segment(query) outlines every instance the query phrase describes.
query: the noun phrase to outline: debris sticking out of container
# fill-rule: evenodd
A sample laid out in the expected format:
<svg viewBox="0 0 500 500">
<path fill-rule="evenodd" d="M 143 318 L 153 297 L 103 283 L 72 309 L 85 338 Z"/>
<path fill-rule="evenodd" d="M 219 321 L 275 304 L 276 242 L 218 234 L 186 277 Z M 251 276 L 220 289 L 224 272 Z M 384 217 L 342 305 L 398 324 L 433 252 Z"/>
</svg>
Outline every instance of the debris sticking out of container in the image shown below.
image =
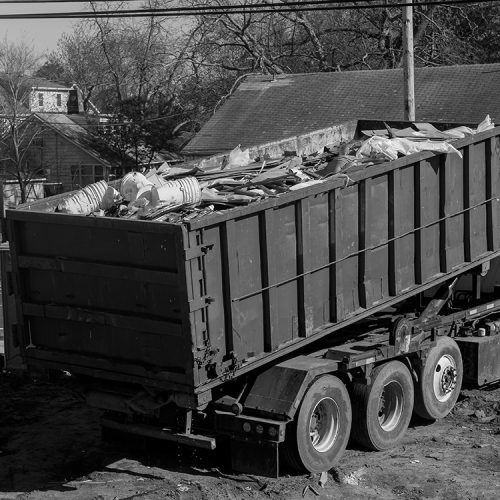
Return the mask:
<svg viewBox="0 0 500 500">
<path fill-rule="evenodd" d="M 56 209 L 59 212 L 71 214 L 87 214 L 92 212 L 99 208 L 108 187 L 107 183 L 104 181 L 100 181 L 89 185 L 60 202 Z"/>
<path fill-rule="evenodd" d="M 108 186 L 101 201 L 101 208 L 104 210 L 108 210 L 112 208 L 120 199 L 120 194 L 116 189 L 111 186 Z"/>
<path fill-rule="evenodd" d="M 357 139 L 352 133 L 348 141 L 344 136 L 336 143 L 321 142 L 317 137 L 331 139 L 323 130 L 318 132 L 313 144 L 319 149 L 312 153 L 300 154 L 300 139 L 296 138 L 298 153 L 289 150 L 290 140 L 285 140 L 280 148 L 277 143 L 255 148 L 252 154 L 249 149 L 242 150 L 239 145 L 228 154 L 170 167 L 166 164 L 145 173 L 131 172 L 125 175 L 119 185 L 119 191 L 107 185 L 104 181 L 88 186 L 59 204 L 58 211 L 74 214 L 91 214 L 176 223 L 195 219 L 216 211 L 225 210 L 307 187 L 333 179 L 343 179 L 346 184 L 352 182 L 351 173 L 378 164 L 394 160 L 400 157 L 424 151 L 462 155 L 450 142 L 495 127 L 488 115 L 475 130 L 464 126 L 442 131 L 427 123 L 414 123 L 403 129 L 397 129 L 386 124 L 384 129 L 363 130 L 364 139 Z M 264 151 L 271 151 L 279 156 L 272 158 Z"/>
<path fill-rule="evenodd" d="M 182 205 L 186 204 L 195 205 L 201 201 L 202 197 L 202 192 L 198 180 L 194 177 L 185 177 L 176 180 L 168 181 L 160 187 L 154 187 L 153 190 L 155 202 L 162 202 L 172 204 L 178 204 Z"/>
<path fill-rule="evenodd" d="M 144 175 L 138 172 L 130 172 L 124 176 L 121 182 L 120 187 L 120 193 L 124 201 L 130 202 L 134 202 L 138 198 L 146 193 L 150 193 L 152 188 L 154 187 L 153 183 L 149 181 Z"/>
</svg>

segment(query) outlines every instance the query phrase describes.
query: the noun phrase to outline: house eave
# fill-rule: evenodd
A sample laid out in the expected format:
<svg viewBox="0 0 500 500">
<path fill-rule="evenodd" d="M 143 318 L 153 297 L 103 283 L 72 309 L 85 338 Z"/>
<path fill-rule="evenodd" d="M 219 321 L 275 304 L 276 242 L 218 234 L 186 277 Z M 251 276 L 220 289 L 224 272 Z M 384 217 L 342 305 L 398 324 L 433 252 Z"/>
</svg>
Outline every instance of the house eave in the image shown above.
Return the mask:
<svg viewBox="0 0 500 500">
<path fill-rule="evenodd" d="M 31 87 L 32 90 L 54 91 L 66 91 L 68 92 L 72 89 L 67 87 L 63 88 L 47 87 Z"/>
<path fill-rule="evenodd" d="M 35 112 L 33 115 L 41 122 L 46 125 L 50 128 L 61 137 L 63 138 L 93 158 L 95 158 L 101 164 L 107 168 L 111 168 L 115 166 L 120 166 L 120 164 L 113 164 L 107 160 L 104 159 L 95 153 L 90 151 L 76 141 L 72 139 L 63 133 L 51 124 L 51 123 L 44 120 L 39 116 Z"/>
</svg>

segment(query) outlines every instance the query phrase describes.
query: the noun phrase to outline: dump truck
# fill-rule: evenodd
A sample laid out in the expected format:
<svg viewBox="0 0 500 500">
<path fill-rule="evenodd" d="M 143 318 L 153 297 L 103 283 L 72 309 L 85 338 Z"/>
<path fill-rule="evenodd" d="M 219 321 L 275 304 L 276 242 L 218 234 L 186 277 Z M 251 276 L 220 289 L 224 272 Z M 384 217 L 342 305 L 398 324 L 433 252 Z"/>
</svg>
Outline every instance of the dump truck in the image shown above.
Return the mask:
<svg viewBox="0 0 500 500">
<path fill-rule="evenodd" d="M 85 385 L 88 404 L 103 410 L 103 427 L 211 450 L 224 441 L 230 445 L 232 466 L 236 471 L 278 476 L 283 465 L 295 470 L 318 472 L 329 470 L 343 454 L 349 438 L 374 451 L 395 447 L 404 435 L 413 413 L 429 421 L 447 416 L 457 400 L 463 381 L 482 386 L 500 378 L 500 135 L 499 127 L 453 142 L 461 155 L 423 152 L 348 172 L 291 192 L 179 224 L 54 213 L 63 194 L 6 211 L 9 249 L 5 257 L 3 293 L 6 301 L 8 348 L 31 369 L 68 371 Z M 366 124 L 357 123 L 349 128 L 354 138 Z"/>
</svg>

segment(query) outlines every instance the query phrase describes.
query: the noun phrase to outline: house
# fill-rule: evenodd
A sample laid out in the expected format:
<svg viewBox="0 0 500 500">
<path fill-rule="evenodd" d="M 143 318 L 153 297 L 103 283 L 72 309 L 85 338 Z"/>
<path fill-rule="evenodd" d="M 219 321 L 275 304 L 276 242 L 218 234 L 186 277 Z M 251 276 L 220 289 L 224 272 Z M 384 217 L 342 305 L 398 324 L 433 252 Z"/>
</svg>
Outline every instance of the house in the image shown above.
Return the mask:
<svg viewBox="0 0 500 500">
<path fill-rule="evenodd" d="M 19 127 L 18 141 L 28 157 L 30 175 L 42 176 L 50 183 L 58 183 L 63 191 L 72 190 L 114 175 L 121 175 L 126 167 L 131 168 L 131 159 L 122 155 L 106 144 L 94 133 L 100 123 L 99 112 L 89 103 L 91 113 L 84 112 L 83 101 L 80 90 L 74 85 L 65 85 L 39 78 L 21 78 L 20 84 L 19 100 L 16 107 L 16 118 L 13 118 L 12 92 L 10 88 L 12 81 L 5 75 L 0 74 L 0 110 L 5 125 L 14 119 Z M 4 161 L 0 169 L 0 179 L 7 180 L 13 178 L 13 172 L 8 170 L 8 163 Z"/>
<path fill-rule="evenodd" d="M 32 169 L 44 175 L 48 181 L 61 183 L 63 191 L 74 190 L 103 179 L 119 178 L 132 169 L 158 167 L 168 159 L 165 154 L 154 153 L 143 147 L 133 151 L 129 149 L 124 151 L 120 151 L 110 146 L 106 139 L 100 117 L 86 114 L 34 113 L 25 123 L 34 130 L 32 144 L 29 151 Z M 96 134 L 98 127 L 103 134 Z"/>
<path fill-rule="evenodd" d="M 64 85 L 39 78 L 32 78 L 27 81 L 30 86 L 28 101 L 28 109 L 32 112 L 55 113 L 74 113 L 83 112 L 83 107 L 82 100 L 78 98 L 78 89 L 74 86 Z"/>
<path fill-rule="evenodd" d="M 399 121 L 404 119 L 403 69 L 383 70 L 279 75 L 250 75 L 245 78 L 230 97 L 184 148 L 183 153 L 190 156 L 207 156 L 231 150 L 239 144 L 242 148 L 279 140 L 322 129 L 356 119 Z M 422 122 L 434 122 L 478 124 L 489 114 L 493 120 L 500 121 L 500 63 L 422 68 L 415 68 L 416 120 Z"/>
<path fill-rule="evenodd" d="M 63 191 L 73 190 L 112 176 L 120 176 L 128 169 L 133 168 L 132 159 L 121 154 L 110 147 L 95 134 L 95 128 L 98 124 L 97 118 L 94 123 L 82 120 L 82 115 L 78 115 L 78 119 L 73 119 L 73 115 L 68 115 L 60 113 L 34 113 L 28 120 L 30 126 L 37 130 L 36 136 L 30 149 L 30 155 L 33 169 L 40 171 L 49 181 L 62 183 Z"/>
<path fill-rule="evenodd" d="M 26 77 L 19 80 L 19 88 L 18 99 L 20 99 L 18 112 L 27 115 L 34 112 L 55 113 L 82 113 L 84 110 L 81 92 L 76 85 L 71 85 L 50 81 L 42 78 L 32 77 Z M 0 107 L 3 113 L 8 113 L 11 106 L 12 94 L 9 88 L 13 83 L 11 78 L 4 74 L 0 74 Z"/>
<path fill-rule="evenodd" d="M 19 94 L 23 97 L 16 107 L 15 121 L 19 132 L 18 142 L 25 157 L 30 175 L 43 176 L 50 183 L 60 183 L 62 191 L 74 190 L 103 179 L 120 177 L 132 168 L 158 166 L 164 163 L 165 157 L 152 152 L 145 144 L 121 152 L 111 146 L 112 142 L 109 138 L 121 124 L 114 124 L 109 116 L 101 115 L 92 103 L 86 102 L 84 111 L 82 94 L 76 85 L 64 85 L 43 79 L 30 77 L 21 79 L 23 91 Z M 0 75 L 0 119 L 6 125 L 3 136 L 8 137 L 14 114 L 9 86 L 12 82 L 4 75 Z M 4 154 L 4 161 L 0 160 L 0 179 L 12 179 L 17 173 L 11 161 L 7 160 Z"/>
</svg>

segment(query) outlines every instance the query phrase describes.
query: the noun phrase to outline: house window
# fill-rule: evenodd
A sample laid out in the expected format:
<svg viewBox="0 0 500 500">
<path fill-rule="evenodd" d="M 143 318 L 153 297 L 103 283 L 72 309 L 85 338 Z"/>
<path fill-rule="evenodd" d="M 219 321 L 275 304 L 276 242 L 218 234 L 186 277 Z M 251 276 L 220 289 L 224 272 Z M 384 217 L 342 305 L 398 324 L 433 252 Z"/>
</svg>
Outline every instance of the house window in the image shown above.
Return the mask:
<svg viewBox="0 0 500 500">
<path fill-rule="evenodd" d="M 39 106 L 43 106 L 44 102 L 44 97 L 43 93 L 39 93 L 38 96 L 38 98 Z"/>
<path fill-rule="evenodd" d="M 106 170 L 104 166 L 100 165 L 75 165 L 71 167 L 72 188 L 75 189 L 81 188 L 105 178 Z"/>
<path fill-rule="evenodd" d="M 62 104 L 62 101 L 61 94 L 57 94 L 56 97 L 57 101 L 57 105 L 59 108 Z"/>
</svg>

